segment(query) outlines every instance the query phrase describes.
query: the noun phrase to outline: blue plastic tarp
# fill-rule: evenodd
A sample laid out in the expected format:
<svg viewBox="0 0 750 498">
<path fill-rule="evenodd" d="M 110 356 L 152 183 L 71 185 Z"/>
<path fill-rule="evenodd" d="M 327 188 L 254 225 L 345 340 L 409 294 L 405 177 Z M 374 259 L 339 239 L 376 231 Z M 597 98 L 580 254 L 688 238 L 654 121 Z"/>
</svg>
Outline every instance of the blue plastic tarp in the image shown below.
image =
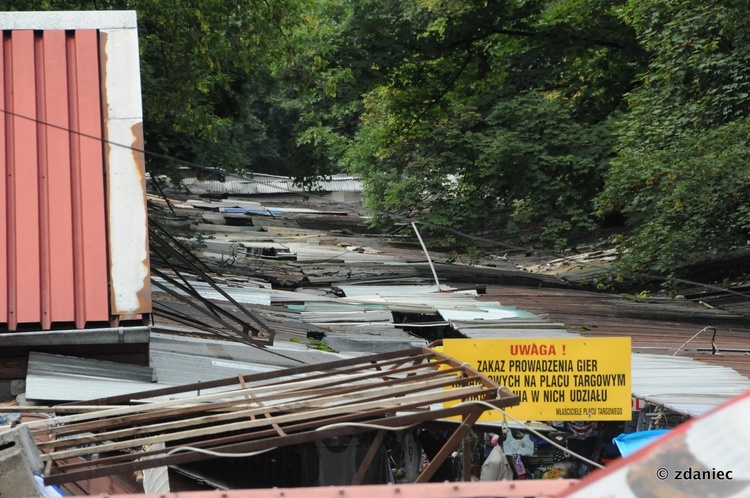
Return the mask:
<svg viewBox="0 0 750 498">
<path fill-rule="evenodd" d="M 643 431 L 627 434 L 621 434 L 612 440 L 617 447 L 623 457 L 625 457 L 633 453 L 658 439 L 670 431 L 667 429 L 660 429 L 656 430 Z"/>
</svg>

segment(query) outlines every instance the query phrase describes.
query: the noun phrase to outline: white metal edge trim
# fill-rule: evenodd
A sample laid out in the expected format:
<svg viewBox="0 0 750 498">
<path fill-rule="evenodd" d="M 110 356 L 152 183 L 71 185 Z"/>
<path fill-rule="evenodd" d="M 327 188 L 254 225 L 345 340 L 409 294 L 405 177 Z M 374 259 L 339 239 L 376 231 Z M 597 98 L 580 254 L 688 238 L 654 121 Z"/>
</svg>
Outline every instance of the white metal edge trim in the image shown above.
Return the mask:
<svg viewBox="0 0 750 498">
<path fill-rule="evenodd" d="M 123 28 L 137 28 L 136 11 L 62 11 L 46 12 L 26 11 L 24 12 L 0 12 L 0 28 L 4 30 L 52 30 L 75 29 L 100 29 Z"/>
<path fill-rule="evenodd" d="M 109 146 L 105 147 L 107 170 L 107 190 L 111 286 L 111 310 L 113 314 L 143 313 L 151 311 L 150 302 L 143 302 L 143 298 L 149 290 L 149 265 L 144 157 L 142 152 L 134 151 L 131 147 L 142 148 L 142 110 L 137 30 L 132 29 L 101 30 L 101 45 L 103 105 L 107 106 L 104 114 L 106 118 L 104 125 Z"/>
<path fill-rule="evenodd" d="M 145 312 L 138 297 L 144 287 L 149 285 L 149 262 L 146 206 L 145 201 L 145 180 L 140 170 L 141 166 L 134 161 L 133 152 L 121 147 L 109 147 L 107 156 L 108 170 L 109 239 L 110 243 L 110 265 L 112 289 L 112 310 L 114 314 Z M 121 141 L 129 134 L 128 142 L 143 143 L 133 135 L 132 126 L 138 123 L 134 120 L 130 122 L 118 120 L 107 122 L 107 129 Z"/>
<path fill-rule="evenodd" d="M 140 65 L 137 30 L 133 29 L 100 29 L 102 47 L 105 65 L 103 73 L 103 83 L 106 87 L 107 107 L 105 114 L 108 120 L 123 119 L 137 119 L 142 122 L 143 115 L 142 111 L 141 92 Z M 109 141 L 116 142 L 115 138 L 110 137 Z M 122 145 L 131 145 L 129 142 Z"/>
</svg>

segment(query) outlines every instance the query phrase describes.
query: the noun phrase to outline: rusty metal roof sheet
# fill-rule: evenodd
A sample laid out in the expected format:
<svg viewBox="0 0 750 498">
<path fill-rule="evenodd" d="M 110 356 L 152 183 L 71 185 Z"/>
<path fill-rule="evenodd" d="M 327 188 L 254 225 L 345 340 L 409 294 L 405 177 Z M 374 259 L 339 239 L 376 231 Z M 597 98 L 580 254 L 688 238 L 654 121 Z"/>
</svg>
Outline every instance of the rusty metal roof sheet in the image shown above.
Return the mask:
<svg viewBox="0 0 750 498">
<path fill-rule="evenodd" d="M 747 319 L 729 312 L 708 308 L 689 300 L 681 299 L 640 299 L 628 298 L 615 294 L 566 289 L 532 288 L 506 286 L 487 288 L 487 294 L 481 298 L 519 307 L 534 313 L 547 315 L 551 321 L 565 323 L 569 331 L 585 336 L 610 337 L 631 336 L 633 352 L 640 353 L 686 356 L 711 364 L 730 367 L 746 377 L 750 376 L 750 324 Z M 716 333 L 711 329 L 704 330 L 705 327 L 716 327 Z"/>
</svg>

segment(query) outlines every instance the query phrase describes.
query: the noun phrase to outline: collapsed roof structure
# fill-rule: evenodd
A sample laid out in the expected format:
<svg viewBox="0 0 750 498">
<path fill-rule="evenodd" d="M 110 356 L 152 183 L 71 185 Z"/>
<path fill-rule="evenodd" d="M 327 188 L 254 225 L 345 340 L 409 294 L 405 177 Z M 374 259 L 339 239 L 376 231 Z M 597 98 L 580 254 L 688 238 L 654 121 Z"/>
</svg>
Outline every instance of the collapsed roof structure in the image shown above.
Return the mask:
<svg viewBox="0 0 750 498">
<path fill-rule="evenodd" d="M 400 430 L 443 418 L 459 416 L 461 423 L 416 480 L 426 483 L 483 412 L 494 407 L 501 409 L 518 403 L 518 397 L 468 366 L 434 351 L 423 348 L 372 355 L 316 365 L 310 365 L 195 384 L 160 389 L 53 407 L 58 417 L 22 424 L 31 430 L 46 462 L 45 483 L 51 485 L 224 456 L 259 454 L 272 449 L 335 437 L 376 431 L 371 447 L 352 484 L 360 484 L 386 432 Z M 153 449 L 156 442 L 169 445 Z"/>
</svg>

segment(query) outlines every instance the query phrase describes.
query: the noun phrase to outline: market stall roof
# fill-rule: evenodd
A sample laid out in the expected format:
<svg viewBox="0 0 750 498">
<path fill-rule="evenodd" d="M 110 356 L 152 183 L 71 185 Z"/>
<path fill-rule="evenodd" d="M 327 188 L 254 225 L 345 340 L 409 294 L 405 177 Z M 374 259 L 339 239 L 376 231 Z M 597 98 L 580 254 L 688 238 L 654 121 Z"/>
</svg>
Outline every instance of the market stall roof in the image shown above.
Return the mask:
<svg viewBox="0 0 750 498">
<path fill-rule="evenodd" d="M 566 328 L 561 319 L 568 319 L 553 306 L 570 302 L 572 309 L 592 313 L 618 305 L 621 313 L 634 313 L 633 307 L 640 308 L 639 304 L 614 296 L 569 290 L 525 289 L 503 288 L 502 292 L 493 288 L 487 291 L 499 301 L 490 301 L 473 291 L 458 291 L 454 288 L 425 285 L 343 285 L 338 288 L 348 296 L 343 298 L 328 297 L 324 300 L 289 306 L 290 315 L 311 325 L 328 328 L 357 325 L 360 329 L 373 334 L 376 317 L 379 325 L 397 333 L 391 314 L 391 309 L 427 313 L 440 313 L 445 320 L 464 336 L 471 338 L 518 338 L 615 337 L 629 334 L 627 328 L 612 329 L 613 325 L 599 326 L 592 322 L 589 326 L 576 326 L 575 322 Z M 697 416 L 750 388 L 750 380 L 732 368 L 720 364 L 725 355 L 695 354 L 695 344 L 710 337 L 709 332 L 690 341 L 693 330 L 675 328 L 676 339 L 671 335 L 649 335 L 645 326 L 633 329 L 632 394 L 639 398 L 688 416 Z M 552 304 L 551 318 L 542 313 L 533 314 L 505 304 L 507 294 L 514 305 L 519 301 L 513 297 L 532 292 L 552 295 L 541 304 Z M 654 348 L 644 345 L 648 340 L 652 344 L 665 340 L 676 345 L 669 348 Z M 698 316 L 715 317 L 717 312 L 698 310 Z M 367 334 L 359 332 L 363 341 L 368 342 Z M 658 333 L 660 323 L 653 323 L 654 331 Z M 339 341 L 334 347 L 348 347 Z M 692 357 L 671 355 L 692 353 Z M 722 332 L 721 339 L 727 338 L 728 333 Z M 226 292 L 235 293 L 234 289 L 226 288 Z M 349 328 L 350 334 L 359 329 Z M 674 308 L 686 303 L 675 303 Z M 582 302 L 574 300 L 578 295 Z M 668 352 L 672 354 L 651 354 Z M 373 346 L 370 350 L 379 351 Z"/>
<path fill-rule="evenodd" d="M 468 366 L 426 347 L 406 350 L 212 381 L 129 394 L 47 408 L 53 411 L 80 409 L 82 413 L 24 423 L 32 431 L 47 467 L 45 484 L 58 484 L 213 458 L 219 453 L 252 453 L 334 437 L 376 431 L 375 448 L 386 432 L 455 416 L 461 417 L 462 421 L 439 453 L 422 472 L 417 482 L 427 481 L 489 405 L 502 408 L 518 404 L 519 397 Z M 165 443 L 169 448 L 145 450 L 146 445 Z M 370 464 L 365 457 L 364 472 Z M 477 404 L 469 399 L 485 401 Z"/>
<path fill-rule="evenodd" d="M 632 389 L 634 396 L 692 417 L 699 416 L 750 389 L 750 380 L 731 368 L 708 364 L 691 358 L 646 354 L 632 354 Z"/>
</svg>

